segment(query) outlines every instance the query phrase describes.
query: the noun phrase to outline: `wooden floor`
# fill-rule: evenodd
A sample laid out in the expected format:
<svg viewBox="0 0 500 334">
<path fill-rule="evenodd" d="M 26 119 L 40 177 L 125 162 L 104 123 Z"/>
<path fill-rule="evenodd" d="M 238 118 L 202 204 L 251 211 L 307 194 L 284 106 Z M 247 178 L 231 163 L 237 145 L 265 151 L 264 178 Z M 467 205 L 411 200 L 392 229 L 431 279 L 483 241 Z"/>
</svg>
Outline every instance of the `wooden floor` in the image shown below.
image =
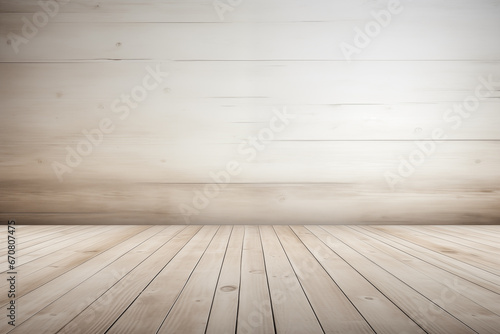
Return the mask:
<svg viewBox="0 0 500 334">
<path fill-rule="evenodd" d="M 237 333 L 500 333 L 500 226 L 190 226 L 23 226 L 17 226 L 16 327 L 9 326 L 5 316 L 1 316 L 0 333 L 212 333 L 216 334 Z M 0 284 L 1 309 L 6 313 L 8 284 L 5 269 Z M 7 249 L 2 247 L 0 260 L 2 269 L 7 268 Z M 7 239 L 5 228 L 1 237 Z"/>
</svg>

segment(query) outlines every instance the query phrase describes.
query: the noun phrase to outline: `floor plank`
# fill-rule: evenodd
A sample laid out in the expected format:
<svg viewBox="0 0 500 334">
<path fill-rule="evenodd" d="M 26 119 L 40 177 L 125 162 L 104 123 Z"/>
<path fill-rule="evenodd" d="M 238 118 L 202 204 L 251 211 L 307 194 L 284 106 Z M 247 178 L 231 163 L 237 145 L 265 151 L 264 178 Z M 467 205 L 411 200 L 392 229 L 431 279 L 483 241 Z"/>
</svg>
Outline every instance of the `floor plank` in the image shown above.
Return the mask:
<svg viewBox="0 0 500 334">
<path fill-rule="evenodd" d="M 441 309 L 437 304 L 421 295 L 411 287 L 395 277 L 368 259 L 361 253 L 345 244 L 334 236 L 340 232 L 329 230 L 328 232 L 322 228 L 315 226 L 308 228 L 334 251 L 341 256 L 376 287 L 380 291 L 395 303 L 414 321 L 428 333 L 477 333 L 457 319 Z"/>
<path fill-rule="evenodd" d="M 419 263 L 407 263 L 404 256 L 381 245 L 379 242 L 371 240 L 365 236 L 358 234 L 347 227 L 340 226 L 334 230 L 342 232 L 337 234 L 337 238 L 349 246 L 364 254 L 366 258 L 375 263 L 398 279 L 414 289 L 427 298 L 439 305 L 442 309 L 463 322 L 476 331 L 483 333 L 496 333 L 498 328 L 500 328 L 500 317 L 464 295 L 463 291 L 469 288 L 457 283 L 456 279 L 447 277 L 436 271 L 431 271 L 430 276 L 420 270 L 417 270 Z"/>
<path fill-rule="evenodd" d="M 42 242 L 38 245 L 31 246 L 31 251 L 25 250 L 20 245 L 19 250 L 23 256 L 17 261 L 17 266 L 23 268 L 23 272 L 28 275 L 32 272 L 31 268 L 40 269 L 40 264 L 44 261 L 48 261 L 54 263 L 63 258 L 68 256 L 68 253 L 75 249 L 81 250 L 82 245 L 87 245 L 93 243 L 84 240 L 89 240 L 100 234 L 105 233 L 110 230 L 113 230 L 108 226 L 98 228 L 92 228 L 88 230 L 80 230 L 80 232 L 73 236 L 70 235 L 67 239 L 60 241 L 56 240 L 52 243 L 50 239 L 48 242 Z M 3 268 L 5 262 L 1 262 L 0 264 Z M 30 263 L 36 259 L 36 263 Z"/>
<path fill-rule="evenodd" d="M 441 239 L 469 247 L 473 249 L 478 250 L 482 252 L 487 252 L 495 257 L 500 251 L 500 247 L 498 243 L 491 242 L 480 237 L 472 237 L 466 234 L 448 229 L 444 229 L 439 227 L 422 226 L 418 231 L 435 237 L 435 232 L 438 232 Z"/>
<path fill-rule="evenodd" d="M 289 227 L 281 226 L 275 226 L 276 231 L 284 248 L 287 253 L 298 278 L 323 328 L 326 333 L 373 333 L 374 331 L 359 312 L 323 268 L 310 253 Z"/>
<path fill-rule="evenodd" d="M 477 267 L 496 275 L 500 276 L 500 263 L 497 256 L 493 256 L 489 253 L 476 251 L 466 246 L 451 242 L 435 236 L 425 234 L 415 230 L 413 230 L 406 226 L 398 226 L 391 229 L 395 235 L 403 237 L 407 240 L 423 246 L 429 249 L 446 255 L 450 257 Z"/>
<path fill-rule="evenodd" d="M 497 276 L 481 269 L 439 253 L 427 249 L 423 247 L 396 237 L 392 235 L 384 228 L 386 232 L 382 232 L 381 228 L 373 227 L 363 228 L 363 230 L 376 238 L 385 242 L 398 249 L 400 252 L 407 253 L 415 257 L 433 265 L 463 278 L 495 293 L 500 295 L 500 281 Z"/>
<path fill-rule="evenodd" d="M 0 333 L 88 333 L 201 333 L 217 334 L 278 333 L 420 333 L 456 334 L 469 333 L 497 333 L 500 326 L 500 276 L 495 273 L 497 245 L 492 242 L 500 236 L 500 226 L 434 226 L 374 225 L 370 226 L 330 225 L 192 225 L 117 226 L 23 226 L 16 233 L 31 252 L 17 254 L 28 262 L 18 267 L 16 327 L 8 325 L 7 321 L 0 322 Z M 2 309 L 7 307 L 8 298 L 3 293 L 0 297 Z M 8 288 L 2 281 L 0 287 Z"/>
<path fill-rule="evenodd" d="M 151 236 L 155 229 L 148 226 L 139 229 L 129 226 L 119 226 L 123 229 L 120 234 L 117 230 L 115 245 L 70 270 L 35 288 L 31 285 L 32 290 L 17 298 L 17 303 L 24 306 L 19 308 L 18 316 L 22 321 L 31 317 L 47 305 L 58 299 L 61 296 L 67 293 L 93 275 L 112 263 L 138 244 Z M 10 327 L 5 323 L 0 323 L 0 333 Z M 19 284 L 21 289 L 24 284 Z M 18 275 L 22 275 L 21 271 Z M 6 304 L 1 307 L 6 307 Z"/>
<path fill-rule="evenodd" d="M 119 318 L 106 333 L 154 333 L 159 329 L 163 322 L 165 317 L 179 296 L 200 260 L 218 230 L 219 226 L 204 226 L 197 234 L 162 270 L 130 306 Z M 170 288 L 165 289 L 166 285 Z"/>
<path fill-rule="evenodd" d="M 95 333 L 102 333 L 109 329 L 113 324 L 128 308 L 149 285 L 151 282 L 172 259 L 196 234 L 200 230 L 200 226 L 189 226 L 162 247 L 128 274 L 125 278 L 121 280 L 100 297 L 58 332 L 70 334 L 77 332 L 90 334 Z"/>
<path fill-rule="evenodd" d="M 417 333 L 426 333 L 388 298 L 378 290 L 364 277 L 337 254 L 329 248 L 315 236 L 302 226 L 294 226 L 292 229 L 325 269 L 332 278 L 349 298 L 354 305 L 371 325 L 375 332 L 380 333 L 392 333 L 397 334 L 406 332 Z M 388 316 L 392 321 L 385 320 Z M 385 317 L 380 317 L 382 313 Z"/>
<path fill-rule="evenodd" d="M 134 228 L 118 226 L 110 231 L 103 232 L 103 228 L 96 228 L 102 232 L 90 240 L 84 240 L 79 244 L 75 244 L 65 248 L 60 249 L 52 253 L 42 257 L 35 263 L 29 266 L 26 271 L 26 276 L 23 280 L 23 284 L 18 289 L 17 297 L 20 297 L 34 290 L 50 281 L 67 273 L 72 273 L 72 269 L 77 268 L 91 260 L 97 258 L 102 254 L 149 227 L 139 228 Z M 0 304 L 6 303 L 9 298 L 6 296 L 0 296 Z M 18 269 L 25 272 L 21 265 Z"/>
<path fill-rule="evenodd" d="M 244 234 L 244 226 L 234 226 L 228 245 L 228 247 L 215 293 L 208 324 L 206 331 L 207 334 L 234 333 L 236 330 L 236 324 L 240 286 L 240 280 L 241 262 Z"/>
<path fill-rule="evenodd" d="M 125 276 L 133 269 L 147 258 L 153 254 L 163 245 L 180 231 L 184 228 L 179 226 L 163 227 L 160 226 L 153 230 L 154 235 L 126 253 L 114 262 L 110 264 L 94 275 L 35 314 L 32 321 L 28 321 L 15 328 L 11 333 L 55 333 L 59 330 L 68 322 L 81 312 L 96 299 Z M 57 317 L 53 316 L 57 313 Z"/>
<path fill-rule="evenodd" d="M 275 320 L 276 330 L 279 333 L 323 333 L 323 330 L 305 294 L 282 246 L 272 226 L 261 226 L 260 228 L 267 274 L 271 294 L 271 298 Z"/>
<path fill-rule="evenodd" d="M 245 226 L 245 233 L 243 245 L 242 258 L 240 290 L 238 310 L 237 333 L 275 333 L 273 321 L 274 315 L 272 309 L 262 246 L 258 227 L 254 226 Z"/>
<path fill-rule="evenodd" d="M 193 273 L 189 278 L 187 283 L 173 306 L 167 315 L 157 334 L 177 333 L 199 333 L 204 332 L 207 324 L 214 293 L 220 273 L 220 269 L 227 249 L 228 243 L 232 228 L 231 226 L 224 226 L 220 228 L 200 260 Z M 191 314 L 189 318 L 184 317 L 183 314 Z"/>
<path fill-rule="evenodd" d="M 454 273 L 449 272 L 437 266 L 432 265 L 418 258 L 400 251 L 396 248 L 394 248 L 387 244 L 376 239 L 369 239 L 369 244 L 378 250 L 385 253 L 403 263 L 410 266 L 421 273 L 429 277 L 444 283 L 448 288 L 444 290 L 448 295 L 444 293 L 439 296 L 441 298 L 456 301 L 455 294 L 460 294 L 473 301 L 497 315 L 500 315 L 500 304 L 491 299 L 492 295 L 490 290 L 486 289 L 479 285 L 465 279 Z M 353 229 L 360 232 L 365 236 L 368 235 L 361 230 L 354 227 Z"/>
<path fill-rule="evenodd" d="M 23 242 L 24 236 L 20 239 L 17 239 L 17 248 L 22 252 L 23 256 L 19 261 L 18 266 L 28 262 L 40 255 L 39 251 L 43 249 L 47 250 L 51 246 L 67 240 L 73 241 L 81 238 L 85 235 L 84 231 L 90 232 L 91 226 L 68 226 L 69 229 L 62 228 L 60 232 L 44 233 L 41 237 L 31 240 Z M 7 250 L 0 252 L 0 259 L 6 259 Z M 6 261 L 0 261 L 0 268 L 4 268 Z M 65 247 L 58 244 L 56 250 Z M 42 253 L 46 253 L 44 250 Z"/>
</svg>

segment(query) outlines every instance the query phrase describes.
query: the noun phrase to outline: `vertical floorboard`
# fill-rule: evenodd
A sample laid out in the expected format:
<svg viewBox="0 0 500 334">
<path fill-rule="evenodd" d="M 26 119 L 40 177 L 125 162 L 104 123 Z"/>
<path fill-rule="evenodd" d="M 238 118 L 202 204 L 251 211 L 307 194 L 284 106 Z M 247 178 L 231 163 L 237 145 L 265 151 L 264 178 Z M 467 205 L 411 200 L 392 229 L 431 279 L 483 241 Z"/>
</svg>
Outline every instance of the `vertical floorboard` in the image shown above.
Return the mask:
<svg viewBox="0 0 500 334">
<path fill-rule="evenodd" d="M 377 239 L 371 238 L 366 242 L 375 249 L 388 255 L 393 259 L 398 261 L 406 266 L 410 266 L 414 270 L 445 285 L 444 293 L 441 293 L 437 298 L 445 300 L 448 302 L 452 301 L 456 301 L 456 295 L 460 294 L 472 301 L 494 313 L 500 316 L 500 304 L 491 299 L 492 292 L 475 283 L 466 280 L 459 276 L 437 267 L 401 251 Z M 352 228 L 367 237 L 369 236 L 358 229 Z"/>
<path fill-rule="evenodd" d="M 141 243 L 138 242 L 136 247 L 125 253 L 119 258 L 68 292 L 52 303 L 48 305 L 28 319 L 21 319 L 21 321 L 26 321 L 15 328 L 11 333 L 55 333 L 59 330 L 104 293 L 124 277 L 132 270 L 155 252 L 169 240 L 181 231 L 185 227 L 177 226 L 157 226 L 151 229 L 151 235 Z"/>
<path fill-rule="evenodd" d="M 373 333 L 373 330 L 343 292 L 325 271 L 309 251 L 288 226 L 276 226 L 275 229 L 302 287 L 306 294 L 320 322 L 325 333 Z"/>
<path fill-rule="evenodd" d="M 188 226 L 173 238 L 166 243 L 102 295 L 61 329 L 58 333 L 72 334 L 76 332 L 89 334 L 106 332 L 112 325 L 127 309 L 148 286 L 151 282 L 174 257 L 200 230 L 200 226 Z"/>
<path fill-rule="evenodd" d="M 261 334 L 275 333 L 274 318 L 271 304 L 269 290 L 262 246 L 258 226 L 245 226 L 245 232 L 243 245 L 241 275 L 241 284 L 238 309 L 237 334 L 250 333 Z"/>
<path fill-rule="evenodd" d="M 333 229 L 328 229 L 328 233 L 324 228 L 329 228 L 327 227 L 312 226 L 307 228 L 312 232 L 331 249 L 348 262 L 362 275 L 368 280 L 382 293 L 390 299 L 414 321 L 422 328 L 429 333 L 449 334 L 450 333 L 476 333 L 459 320 L 442 310 L 439 306 L 416 291 L 365 257 L 360 253 L 338 240 L 335 236 L 341 233 Z M 433 317 L 433 321 L 429 321 L 429 317 Z"/>
<path fill-rule="evenodd" d="M 368 259 L 423 295 L 436 303 L 445 311 L 466 324 L 477 332 L 495 334 L 500 326 L 500 319 L 497 315 L 473 301 L 464 296 L 462 292 L 463 287 L 441 277 L 436 272 L 433 276 L 428 276 L 416 269 L 411 264 L 407 264 L 400 258 L 397 252 L 384 253 L 380 248 L 373 247 L 370 243 L 378 243 L 363 235 L 360 235 L 345 226 L 338 226 L 333 230 L 341 232 L 335 236 L 347 245 L 361 253 Z"/>
<path fill-rule="evenodd" d="M 323 333 L 323 330 L 303 290 L 272 226 L 260 226 L 261 235 L 266 268 L 271 296 L 275 325 L 277 333 Z"/>
<path fill-rule="evenodd" d="M 165 317 L 183 289 L 187 281 L 203 255 L 217 231 L 219 226 L 204 226 L 188 244 L 170 261 L 144 290 L 130 306 L 118 319 L 106 333 L 155 333 L 160 327 Z"/>
<path fill-rule="evenodd" d="M 413 321 L 395 304 L 377 289 L 359 273 L 315 236 L 302 226 L 293 226 L 292 229 L 308 249 L 315 257 L 350 300 L 377 333 L 391 333 L 395 334 L 406 333 L 426 333 Z"/>
<path fill-rule="evenodd" d="M 158 232 L 158 227 L 154 228 L 147 226 L 137 229 L 138 226 L 121 226 L 122 231 L 117 231 L 115 238 L 115 244 L 87 261 L 55 278 L 18 298 L 17 301 L 18 305 L 23 305 L 19 309 L 18 318 L 24 320 L 29 318 L 54 301 L 121 257 L 125 253 L 126 253 L 153 235 Z M 10 328 L 3 321 L 0 325 L 0 332 Z"/>
<path fill-rule="evenodd" d="M 200 260 L 193 273 L 189 278 L 185 286 L 160 328 L 157 334 L 180 333 L 191 334 L 204 333 L 206 328 L 215 290 L 220 273 L 221 268 L 228 245 L 228 241 L 231 234 L 232 227 L 227 225 L 220 228 Z"/>
<path fill-rule="evenodd" d="M 216 334 L 235 333 L 236 329 L 237 312 L 238 308 L 238 299 L 240 291 L 241 262 L 244 234 L 244 226 L 234 226 L 232 232 L 228 245 L 228 248 L 223 263 L 221 272 L 215 294 L 206 331 L 207 334 Z"/>
</svg>

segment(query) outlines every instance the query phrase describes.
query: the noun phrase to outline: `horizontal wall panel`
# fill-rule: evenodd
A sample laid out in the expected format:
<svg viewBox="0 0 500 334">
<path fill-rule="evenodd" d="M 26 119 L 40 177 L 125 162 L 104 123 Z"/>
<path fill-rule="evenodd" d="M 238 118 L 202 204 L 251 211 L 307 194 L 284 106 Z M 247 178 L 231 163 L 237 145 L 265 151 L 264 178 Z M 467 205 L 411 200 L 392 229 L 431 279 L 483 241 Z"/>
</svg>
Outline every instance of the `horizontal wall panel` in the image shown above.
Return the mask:
<svg viewBox="0 0 500 334">
<path fill-rule="evenodd" d="M 500 219 L 498 208 L 500 200 L 499 193 L 455 192 L 425 193 L 382 193 L 375 191 L 366 191 L 338 184 L 324 185 L 245 185 L 231 184 L 205 204 L 204 200 L 196 197 L 196 192 L 203 191 L 203 185 L 175 185 L 108 183 L 74 185 L 66 191 L 57 190 L 48 186 L 33 188 L 30 184 L 24 189 L 11 188 L 11 201 L 2 199 L 0 219 L 16 219 L 18 224 L 42 223 L 47 224 L 142 224 L 165 223 L 220 224 L 341 224 L 356 223 L 401 224 L 459 224 L 498 223 Z M 193 204 L 193 200 L 197 201 L 199 210 Z"/>
<path fill-rule="evenodd" d="M 105 136 L 103 144 L 108 145 L 110 141 L 118 145 L 129 145 L 135 141 L 135 137 L 144 138 L 151 144 L 188 142 L 203 144 L 238 144 L 270 127 L 275 116 L 285 111 L 289 115 L 288 124 L 282 122 L 276 123 L 279 128 L 274 138 L 281 140 L 419 140 L 431 139 L 433 129 L 442 128 L 448 140 L 500 140 L 500 100 L 491 99 L 481 102 L 467 119 L 451 111 L 459 102 L 385 104 L 286 105 L 271 105 L 256 99 L 252 101 L 232 101 L 229 105 L 227 99 L 164 99 L 160 104 L 153 96 L 132 111 L 129 118 L 121 121 L 120 114 L 112 112 L 108 99 L 90 99 L 85 101 L 52 99 L 48 98 L 32 103 L 22 99 L 10 99 L 3 101 L 3 110 L 0 118 L 4 128 L 0 135 L 0 139 L 15 139 L 16 144 L 28 145 L 57 143 L 62 144 L 82 140 L 82 131 L 96 129 L 103 118 L 110 118 L 115 126 L 113 132 Z"/>
<path fill-rule="evenodd" d="M 174 99 L 203 99 L 224 98 L 229 106 L 235 101 L 250 101 L 257 100 L 273 104 L 379 104 L 453 102 L 461 102 L 474 95 L 478 86 L 483 99 L 497 101 L 500 96 L 500 62 L 408 62 L 404 61 L 384 62 L 360 62 L 347 65 L 342 62 L 289 61 L 271 62 L 250 62 L 171 62 L 165 63 L 145 62 L 63 63 L 23 64 L 0 63 L 0 73 L 3 79 L 0 85 L 0 98 L 7 101 L 20 99 L 30 101 L 58 99 L 62 101 L 74 100 L 103 99 L 109 101 L 104 105 L 110 105 L 123 94 L 130 95 L 135 87 L 144 85 L 144 78 L 148 78 L 146 84 L 156 88 L 147 91 L 146 100 L 155 100 L 158 105 Z M 160 84 L 156 85 L 149 72 L 154 72 L 158 77 Z M 483 81 L 490 82 L 485 87 Z"/>
<path fill-rule="evenodd" d="M 388 9 L 390 1 L 384 0 L 369 2 L 360 0 L 344 1 L 302 0 L 283 0 L 223 1 L 219 2 L 228 5 L 221 19 L 215 9 L 213 0 L 143 0 L 139 2 L 132 0 L 72 0 L 70 1 L 61 1 L 57 9 L 58 14 L 51 18 L 51 22 L 184 22 L 188 23 L 207 22 L 280 22 L 349 20 L 369 20 L 373 19 L 371 12 L 375 12 Z M 445 0 L 423 0 L 419 1 L 401 0 L 398 8 L 402 8 L 401 12 L 395 16 L 394 21 L 401 16 L 401 20 L 420 16 L 428 20 L 437 18 L 446 19 L 451 22 L 460 20 L 473 26 L 483 19 L 493 19 L 498 10 L 498 2 L 489 0 L 477 0 L 472 2 L 468 0 L 456 0 L 451 3 Z M 28 16 L 41 10 L 40 6 L 37 1 L 25 0 L 12 1 L 8 0 L 0 0 L 0 12 L 6 14 Z M 452 9 L 454 15 L 449 15 Z"/>
<path fill-rule="evenodd" d="M 206 145 L 194 143 L 160 144 L 153 145 L 138 136 L 135 142 L 114 141 L 94 148 L 90 155 L 78 155 L 81 149 L 75 141 L 66 145 L 48 144 L 19 147 L 2 148 L 3 162 L 0 167 L 3 180 L 44 180 L 48 185 L 59 182 L 53 165 L 55 161 L 71 169 L 59 172 L 64 182 L 102 180 L 146 182 L 175 183 L 212 183 L 215 177 L 227 182 L 225 178 L 211 176 L 230 173 L 230 183 L 333 183 L 375 187 L 388 192 L 391 187 L 386 181 L 386 172 L 401 176 L 396 188 L 405 191 L 437 191 L 450 189 L 469 191 L 496 191 L 500 186 L 500 142 L 470 141 L 429 142 L 397 141 L 290 141 L 258 142 L 258 147 L 247 143 L 240 145 Z M 73 153 L 69 154 L 65 146 L 69 146 Z"/>
<path fill-rule="evenodd" d="M 370 22 L 376 22 L 373 18 L 367 21 L 342 19 L 330 22 L 302 22 L 232 23 L 67 23 L 49 22 L 36 33 L 31 35 L 23 34 L 24 21 L 19 17 L 10 17 L 3 14 L 0 18 L 0 60 L 10 62 L 102 60 L 106 59 L 145 60 L 334 60 L 338 61 L 353 60 L 500 60 L 500 46 L 497 42 L 500 25 L 499 17 L 500 9 L 484 16 L 478 15 L 472 17 L 477 22 L 470 22 L 470 13 L 459 18 L 451 15 L 445 19 L 441 16 L 396 17 L 387 27 L 380 28 L 380 32 L 372 37 L 364 34 L 366 42 L 356 42 L 361 34 L 356 32 L 355 27 L 362 29 Z M 26 42 L 11 38 L 9 32 L 26 38 Z M 423 19 L 430 21 L 422 25 Z"/>
</svg>

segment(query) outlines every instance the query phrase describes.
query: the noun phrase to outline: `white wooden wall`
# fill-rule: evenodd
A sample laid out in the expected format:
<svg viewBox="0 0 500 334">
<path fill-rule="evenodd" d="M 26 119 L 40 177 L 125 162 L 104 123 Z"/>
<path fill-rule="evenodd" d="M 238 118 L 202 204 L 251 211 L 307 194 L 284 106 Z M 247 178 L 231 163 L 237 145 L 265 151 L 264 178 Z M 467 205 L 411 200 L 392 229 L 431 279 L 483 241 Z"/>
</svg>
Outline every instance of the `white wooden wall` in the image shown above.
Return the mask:
<svg viewBox="0 0 500 334">
<path fill-rule="evenodd" d="M 36 0 L 0 0 L 0 220 L 14 219 L 21 224 L 126 224 L 130 223 L 327 224 L 366 223 L 389 224 L 500 223 L 500 0 L 379 0 L 221 0 L 215 3 L 224 13 L 217 13 L 213 0 L 101 0 L 47 1 L 45 14 Z M 86 138 L 82 131 L 97 129 L 102 121 L 107 132 L 75 168 L 66 165 L 67 146 L 75 150 Z M 143 93 L 143 79 L 155 70 L 167 73 L 135 108 L 126 107 L 120 100 L 123 94 Z M 217 187 L 210 174 L 222 175 L 229 165 L 231 182 Z M 258 144 L 263 150 L 250 149 L 249 137 L 260 135 L 271 139 Z M 286 125 L 272 118 L 285 111 L 291 116 Z M 358 48 L 346 60 L 347 44 Z M 368 41 L 359 36 L 359 30 L 369 29 Z M 146 78 L 148 87 L 156 84 L 152 78 Z M 377 22 L 373 13 L 386 20 Z M 59 179 L 53 167 L 59 167 Z"/>
</svg>

